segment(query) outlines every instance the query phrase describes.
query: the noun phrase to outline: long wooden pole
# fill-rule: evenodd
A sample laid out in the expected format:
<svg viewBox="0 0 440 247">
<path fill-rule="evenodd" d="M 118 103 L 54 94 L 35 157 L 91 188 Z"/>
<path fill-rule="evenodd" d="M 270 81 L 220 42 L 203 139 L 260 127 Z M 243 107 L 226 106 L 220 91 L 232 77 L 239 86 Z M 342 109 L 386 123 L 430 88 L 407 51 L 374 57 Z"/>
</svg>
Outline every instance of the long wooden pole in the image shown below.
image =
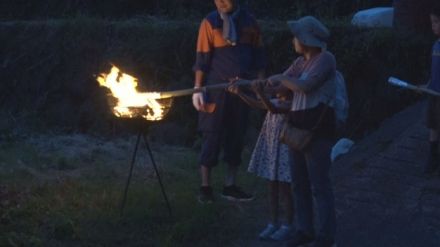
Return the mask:
<svg viewBox="0 0 440 247">
<path fill-rule="evenodd" d="M 229 85 L 230 87 L 231 83 L 221 83 L 219 84 L 209 85 L 198 88 L 184 89 L 180 90 L 170 91 L 160 92 L 160 98 L 162 99 L 178 97 L 190 95 L 194 94 L 193 93 L 210 91 L 221 90 L 226 89 Z M 236 85 L 241 86 L 246 86 L 251 84 L 251 80 L 239 80 L 233 83 Z"/>
</svg>

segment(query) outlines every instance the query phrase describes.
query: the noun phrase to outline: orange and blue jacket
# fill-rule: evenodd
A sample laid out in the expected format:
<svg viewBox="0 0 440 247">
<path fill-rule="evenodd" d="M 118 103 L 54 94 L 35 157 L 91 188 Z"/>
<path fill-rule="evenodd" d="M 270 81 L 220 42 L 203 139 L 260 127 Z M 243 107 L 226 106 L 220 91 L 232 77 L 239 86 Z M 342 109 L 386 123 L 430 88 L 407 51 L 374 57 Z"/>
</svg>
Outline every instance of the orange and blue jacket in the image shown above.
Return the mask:
<svg viewBox="0 0 440 247">
<path fill-rule="evenodd" d="M 236 27 L 238 38 L 237 44 L 233 46 L 224 39 L 222 30 L 223 22 L 218 11 L 211 12 L 202 22 L 200 26 L 197 45 L 197 53 L 196 60 L 193 71 L 203 71 L 206 75 L 205 80 L 207 84 L 214 84 L 230 80 L 228 79 L 239 77 L 245 79 L 254 79 L 257 72 L 263 70 L 266 64 L 260 29 L 254 17 L 249 14 L 246 10 L 241 10 L 234 21 Z"/>
</svg>

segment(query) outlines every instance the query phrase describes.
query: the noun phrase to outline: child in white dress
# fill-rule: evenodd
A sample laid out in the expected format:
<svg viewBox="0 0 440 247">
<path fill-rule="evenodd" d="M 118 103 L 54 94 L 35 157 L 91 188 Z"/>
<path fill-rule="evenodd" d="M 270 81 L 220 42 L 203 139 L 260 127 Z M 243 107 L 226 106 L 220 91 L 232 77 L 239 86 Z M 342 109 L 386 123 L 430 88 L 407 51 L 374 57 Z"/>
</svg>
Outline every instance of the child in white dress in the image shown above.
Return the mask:
<svg viewBox="0 0 440 247">
<path fill-rule="evenodd" d="M 279 141 L 279 137 L 282 126 L 285 120 L 285 114 L 289 111 L 291 104 L 288 91 L 277 93 L 277 97 L 268 99 L 264 92 L 271 91 L 269 87 L 264 87 L 265 81 L 253 81 L 252 88 L 257 96 L 257 99 L 243 92 L 236 86 L 230 86 L 229 91 L 238 95 L 247 103 L 251 106 L 268 110 L 250 161 L 248 171 L 268 180 L 269 188 L 270 221 L 264 230 L 259 234 L 259 238 L 263 240 L 274 240 L 279 241 L 288 239 L 291 235 L 292 231 L 293 211 L 293 198 L 291 188 L 291 172 L 290 165 L 289 150 L 287 146 Z M 285 221 L 281 225 L 279 221 L 280 201 L 284 201 Z"/>
</svg>

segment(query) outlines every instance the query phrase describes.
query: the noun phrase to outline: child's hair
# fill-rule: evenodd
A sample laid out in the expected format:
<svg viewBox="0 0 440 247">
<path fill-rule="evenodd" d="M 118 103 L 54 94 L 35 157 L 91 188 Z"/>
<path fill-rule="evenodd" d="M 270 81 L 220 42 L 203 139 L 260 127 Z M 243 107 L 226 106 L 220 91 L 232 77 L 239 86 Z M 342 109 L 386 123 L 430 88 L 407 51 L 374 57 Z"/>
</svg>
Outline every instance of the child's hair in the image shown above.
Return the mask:
<svg viewBox="0 0 440 247">
<path fill-rule="evenodd" d="M 434 3 L 431 9 L 430 10 L 430 14 L 435 16 L 440 17 L 440 4 L 438 3 Z"/>
</svg>

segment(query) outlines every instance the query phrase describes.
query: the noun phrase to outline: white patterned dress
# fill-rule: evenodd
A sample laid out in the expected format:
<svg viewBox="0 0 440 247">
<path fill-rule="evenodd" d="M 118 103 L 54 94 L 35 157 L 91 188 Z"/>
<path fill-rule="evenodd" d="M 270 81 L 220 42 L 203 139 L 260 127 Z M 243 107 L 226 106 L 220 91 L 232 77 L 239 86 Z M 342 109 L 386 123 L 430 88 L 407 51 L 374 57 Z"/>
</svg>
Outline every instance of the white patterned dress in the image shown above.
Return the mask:
<svg viewBox="0 0 440 247">
<path fill-rule="evenodd" d="M 285 114 L 272 113 L 268 111 L 264 121 L 249 164 L 248 171 L 255 174 L 260 177 L 267 179 L 271 181 L 292 182 L 290 165 L 289 150 L 287 146 L 279 141 L 280 132 L 286 116 Z M 276 101 L 272 103 L 280 103 Z"/>
</svg>

